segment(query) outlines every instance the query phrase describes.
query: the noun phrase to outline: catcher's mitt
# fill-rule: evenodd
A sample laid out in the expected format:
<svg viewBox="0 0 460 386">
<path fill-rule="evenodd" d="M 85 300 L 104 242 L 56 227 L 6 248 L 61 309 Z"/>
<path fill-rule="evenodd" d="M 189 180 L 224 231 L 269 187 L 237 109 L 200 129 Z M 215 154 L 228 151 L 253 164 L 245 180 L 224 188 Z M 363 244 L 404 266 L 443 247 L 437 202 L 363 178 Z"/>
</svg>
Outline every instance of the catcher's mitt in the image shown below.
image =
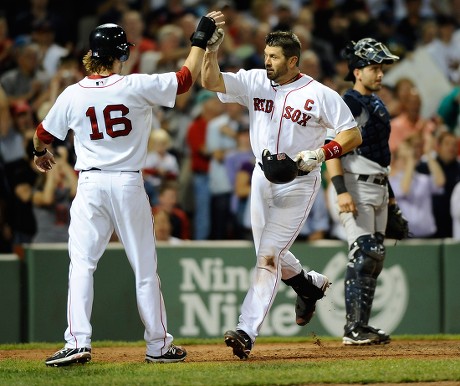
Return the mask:
<svg viewBox="0 0 460 386">
<path fill-rule="evenodd" d="M 410 237 L 408 222 L 403 216 L 401 210 L 398 205 L 394 204 L 388 206 L 388 217 L 385 236 L 387 238 L 393 239 L 400 240 Z"/>
</svg>

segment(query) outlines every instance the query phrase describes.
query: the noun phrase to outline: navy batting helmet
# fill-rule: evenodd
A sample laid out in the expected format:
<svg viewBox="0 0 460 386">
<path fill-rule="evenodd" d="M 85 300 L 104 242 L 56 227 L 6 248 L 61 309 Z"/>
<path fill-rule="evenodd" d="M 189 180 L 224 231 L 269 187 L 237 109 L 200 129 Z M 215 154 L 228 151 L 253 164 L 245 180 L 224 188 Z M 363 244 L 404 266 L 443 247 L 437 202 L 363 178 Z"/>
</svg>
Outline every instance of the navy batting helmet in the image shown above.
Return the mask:
<svg viewBox="0 0 460 386">
<path fill-rule="evenodd" d="M 390 64 L 400 59 L 399 57 L 391 53 L 387 47 L 382 43 L 370 38 L 365 38 L 355 42 L 353 41 L 347 45 L 343 53 L 344 58 L 348 61 L 349 74 L 344 79 L 350 81 L 354 80 L 353 70 L 357 68 L 362 68 L 372 64 Z"/>
<path fill-rule="evenodd" d="M 127 42 L 126 34 L 122 27 L 116 24 L 109 23 L 103 24 L 95 28 L 91 33 L 89 39 L 93 59 L 94 58 L 113 57 L 123 62 L 129 58 L 130 50 L 130 46 L 134 46 L 134 44 Z"/>
<path fill-rule="evenodd" d="M 285 153 L 271 154 L 268 149 L 264 149 L 262 156 L 262 168 L 266 178 L 271 182 L 277 184 L 281 184 L 285 183 L 290 182 L 296 178 L 299 174 L 299 170 L 296 162 L 292 159 Z"/>
</svg>

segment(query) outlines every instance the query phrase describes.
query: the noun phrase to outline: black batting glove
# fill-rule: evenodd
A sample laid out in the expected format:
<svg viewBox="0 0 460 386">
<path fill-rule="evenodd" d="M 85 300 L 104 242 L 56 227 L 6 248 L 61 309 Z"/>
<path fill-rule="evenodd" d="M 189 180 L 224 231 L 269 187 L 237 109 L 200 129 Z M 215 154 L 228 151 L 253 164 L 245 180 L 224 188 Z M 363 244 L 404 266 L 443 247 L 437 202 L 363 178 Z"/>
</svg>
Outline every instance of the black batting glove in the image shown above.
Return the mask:
<svg viewBox="0 0 460 386">
<path fill-rule="evenodd" d="M 206 48 L 208 41 L 212 36 L 216 28 L 216 25 L 214 19 L 204 16 L 203 16 L 200 21 L 195 31 L 192 35 L 190 39 L 192 43 L 192 46 L 197 46 L 203 49 L 207 49 Z"/>
</svg>

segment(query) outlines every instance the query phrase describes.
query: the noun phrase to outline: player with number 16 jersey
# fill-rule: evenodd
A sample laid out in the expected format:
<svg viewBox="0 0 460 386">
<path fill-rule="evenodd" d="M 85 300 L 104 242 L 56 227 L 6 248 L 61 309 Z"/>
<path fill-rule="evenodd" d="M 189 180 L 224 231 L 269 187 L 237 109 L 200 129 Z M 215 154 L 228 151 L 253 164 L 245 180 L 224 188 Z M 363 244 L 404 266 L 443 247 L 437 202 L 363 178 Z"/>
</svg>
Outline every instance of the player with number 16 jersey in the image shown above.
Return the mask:
<svg viewBox="0 0 460 386">
<path fill-rule="evenodd" d="M 44 361 L 46 365 L 55 367 L 88 362 L 91 358 L 91 340 L 92 334 L 91 317 L 93 301 L 93 275 L 114 231 L 124 247 L 135 277 L 137 307 L 145 328 L 146 362 L 179 362 L 186 359 L 186 350 L 173 344 L 173 338 L 167 329 L 166 312 L 157 271 L 157 257 L 151 208 L 144 186 L 141 170 L 144 166 L 152 123 L 152 105 L 174 107 L 176 95 L 188 91 L 199 75 L 205 49 L 217 26 L 224 23 L 222 12 L 212 12 L 202 17 L 191 39 L 192 46 L 182 68 L 176 72 L 160 74 L 142 74 L 120 75 L 124 62 L 128 59 L 131 43 L 127 42 L 125 31 L 118 25 L 109 23 L 98 26 L 90 34 L 90 49 L 83 59 L 84 68 L 90 75 L 62 92 L 42 123 L 38 125 L 33 139 L 35 164 L 40 172 L 48 172 L 55 162 L 53 154 L 47 148 L 55 138 L 64 140 L 69 130 L 74 131 L 74 145 L 77 158 L 75 169 L 80 171 L 76 196 L 71 206 L 68 245 L 70 258 L 67 315 L 68 325 L 64 335 L 65 347 Z"/>
</svg>

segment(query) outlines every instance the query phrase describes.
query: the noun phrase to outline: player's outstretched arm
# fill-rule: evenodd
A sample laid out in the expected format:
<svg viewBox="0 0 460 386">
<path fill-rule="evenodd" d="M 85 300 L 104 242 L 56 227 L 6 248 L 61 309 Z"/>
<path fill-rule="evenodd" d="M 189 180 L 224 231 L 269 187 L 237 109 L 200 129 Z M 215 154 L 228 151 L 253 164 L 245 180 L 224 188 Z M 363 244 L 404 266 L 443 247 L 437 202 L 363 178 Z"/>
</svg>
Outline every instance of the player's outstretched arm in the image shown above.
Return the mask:
<svg viewBox="0 0 460 386">
<path fill-rule="evenodd" d="M 224 24 L 224 15 L 219 11 L 213 11 L 202 17 L 194 33 L 191 38 L 192 46 L 189 54 L 184 63 L 184 66 L 187 67 L 191 74 L 192 78 L 192 83 L 194 83 L 198 77 L 200 73 L 205 50 L 209 40 L 213 35 L 217 27 Z"/>
<path fill-rule="evenodd" d="M 211 38 L 208 42 L 201 72 L 201 81 L 204 88 L 213 91 L 226 93 L 225 84 L 218 63 L 218 50 L 225 36 L 222 24 L 217 26 L 216 30 Z"/>
<path fill-rule="evenodd" d="M 53 165 L 56 164 L 54 156 L 51 152 L 47 150 L 47 144 L 43 140 L 39 138 L 38 129 L 34 133 L 33 141 L 34 149 L 34 162 L 37 168 L 41 172 L 46 172 L 52 169 Z"/>
</svg>

